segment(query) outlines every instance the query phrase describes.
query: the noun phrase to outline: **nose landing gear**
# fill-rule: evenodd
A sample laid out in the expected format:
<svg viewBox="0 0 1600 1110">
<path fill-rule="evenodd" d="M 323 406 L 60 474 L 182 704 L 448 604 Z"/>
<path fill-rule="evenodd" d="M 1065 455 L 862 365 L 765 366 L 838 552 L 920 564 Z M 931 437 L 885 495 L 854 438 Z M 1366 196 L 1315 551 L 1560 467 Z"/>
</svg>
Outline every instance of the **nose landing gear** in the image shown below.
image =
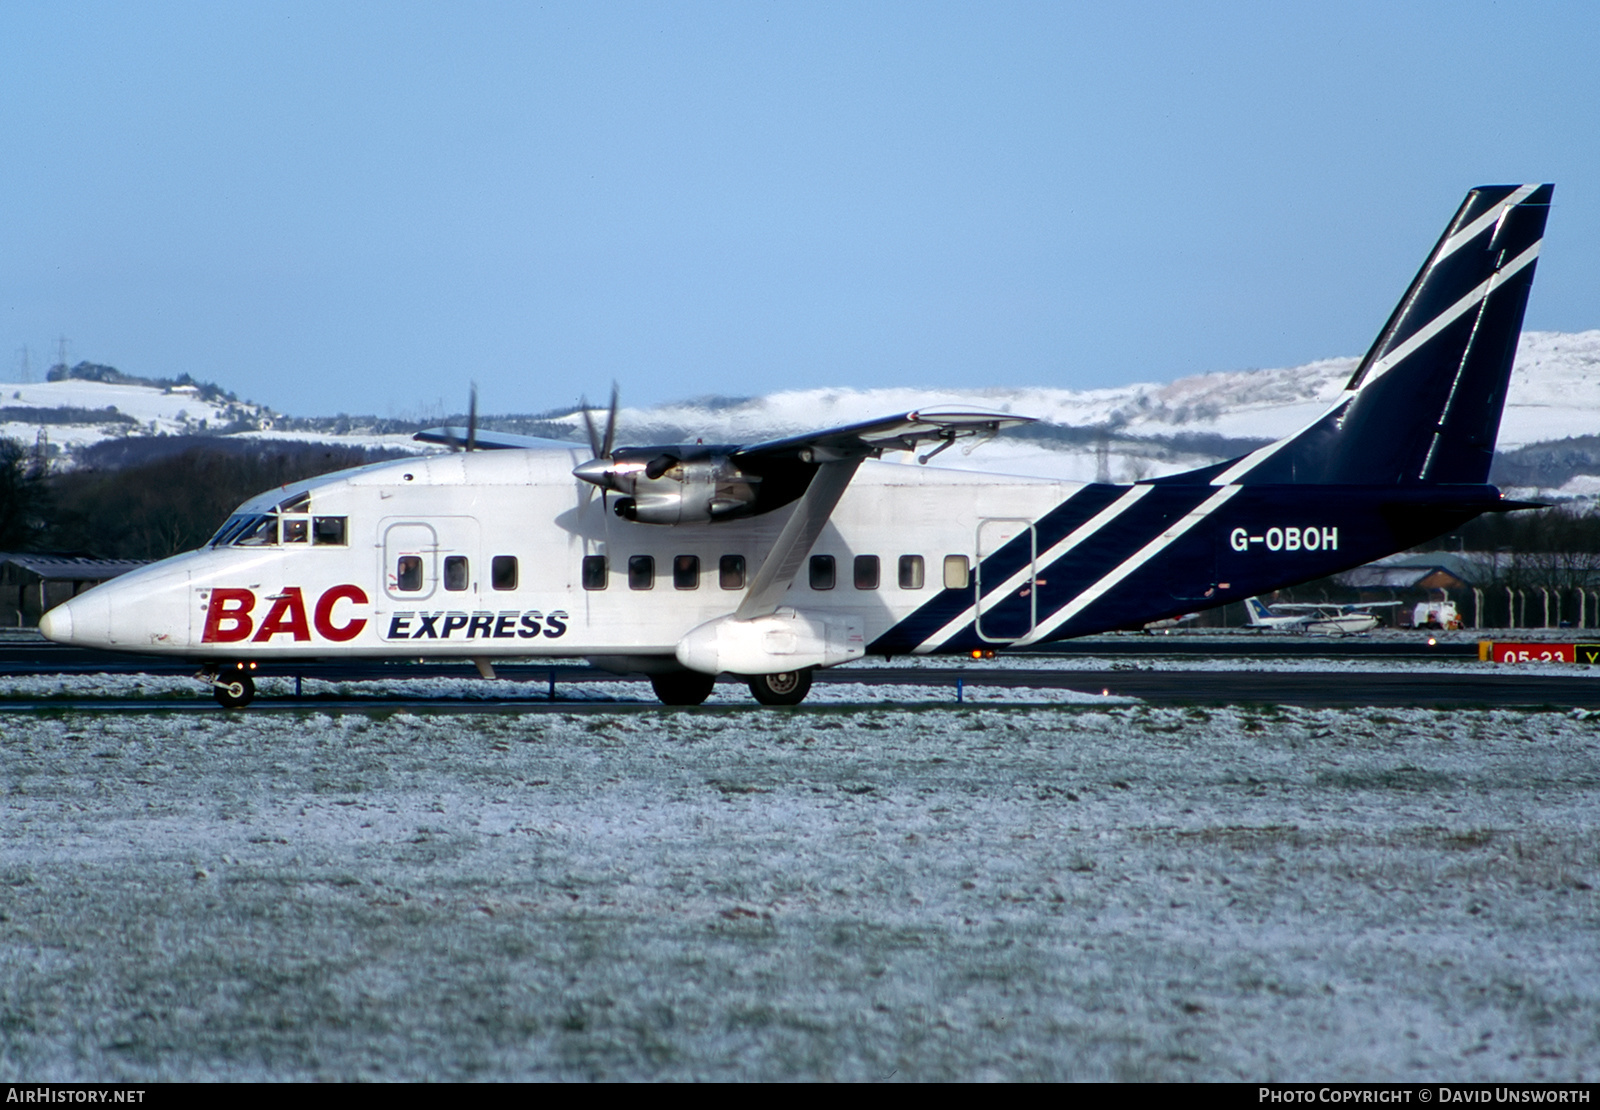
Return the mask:
<svg viewBox="0 0 1600 1110">
<path fill-rule="evenodd" d="M 225 663 L 218 667 L 210 667 L 198 677 L 211 683 L 213 695 L 224 709 L 242 709 L 252 701 L 255 695 L 255 685 L 250 671 L 254 669 L 254 663 Z"/>
</svg>

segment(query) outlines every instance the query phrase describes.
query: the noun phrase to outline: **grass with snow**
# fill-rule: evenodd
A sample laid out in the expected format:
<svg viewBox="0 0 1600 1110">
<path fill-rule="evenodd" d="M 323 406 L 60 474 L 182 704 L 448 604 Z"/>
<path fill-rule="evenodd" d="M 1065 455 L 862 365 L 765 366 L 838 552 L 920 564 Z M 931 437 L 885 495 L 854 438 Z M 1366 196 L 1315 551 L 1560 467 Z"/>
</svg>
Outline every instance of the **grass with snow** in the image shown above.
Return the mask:
<svg viewBox="0 0 1600 1110">
<path fill-rule="evenodd" d="M 118 717 L 70 712 L 7 717 L 0 747 L 0 1076 L 8 1080 L 394 1079 L 1591 1079 L 1600 1068 L 1600 832 L 1593 821 L 1600 738 L 1593 715 L 1496 711 L 1162 709 L 1146 707 L 819 708 L 799 712 L 439 715 L 373 713 Z"/>
</svg>

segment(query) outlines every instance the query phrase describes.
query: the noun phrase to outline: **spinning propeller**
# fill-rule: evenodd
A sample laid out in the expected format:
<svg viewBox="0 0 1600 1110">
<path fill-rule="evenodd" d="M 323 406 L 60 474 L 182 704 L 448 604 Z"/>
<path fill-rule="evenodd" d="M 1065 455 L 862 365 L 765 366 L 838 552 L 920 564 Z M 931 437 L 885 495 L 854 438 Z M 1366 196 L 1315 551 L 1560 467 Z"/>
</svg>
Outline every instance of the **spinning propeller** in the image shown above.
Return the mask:
<svg viewBox="0 0 1600 1110">
<path fill-rule="evenodd" d="M 591 448 L 596 460 L 608 458 L 615 445 L 615 436 L 619 397 L 618 387 L 614 381 L 612 389 L 603 438 L 598 432 L 592 418 L 586 397 L 581 398 L 580 403 Z"/>
<path fill-rule="evenodd" d="M 477 445 L 477 387 L 474 381 L 469 387 L 469 401 L 464 445 L 456 436 L 454 427 L 443 428 L 444 435 L 452 451 L 474 451 Z"/>
<path fill-rule="evenodd" d="M 601 490 L 603 506 L 607 507 L 606 496 L 610 489 L 609 479 L 612 466 L 611 455 L 615 446 L 616 428 L 619 400 L 618 384 L 613 383 L 603 434 L 596 428 L 586 396 L 580 397 L 580 405 L 593 457 L 573 470 L 575 476 Z"/>
</svg>

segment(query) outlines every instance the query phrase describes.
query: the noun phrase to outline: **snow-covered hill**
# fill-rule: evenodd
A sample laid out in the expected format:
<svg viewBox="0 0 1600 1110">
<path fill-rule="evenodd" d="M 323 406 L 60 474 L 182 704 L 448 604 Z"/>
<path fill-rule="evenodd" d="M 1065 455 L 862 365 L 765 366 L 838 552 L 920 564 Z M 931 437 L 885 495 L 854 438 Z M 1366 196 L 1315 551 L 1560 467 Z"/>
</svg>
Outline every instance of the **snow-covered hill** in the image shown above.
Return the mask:
<svg viewBox="0 0 1600 1110">
<path fill-rule="evenodd" d="M 826 389 L 782 392 L 735 402 L 717 399 L 622 411 L 621 426 L 701 427 L 707 439 L 739 439 L 752 432 L 797 432 L 935 404 L 974 405 L 1033 416 L 1066 427 L 1114 429 L 1119 435 L 1145 438 L 1214 435 L 1235 439 L 1273 440 L 1297 430 L 1326 410 L 1350 378 L 1359 359 L 1346 356 L 1288 368 L 1215 372 L 1166 383 L 1139 383 L 1113 389 L 1079 390 L 998 387 L 972 390 Z M 1526 332 L 1522 337 L 1500 435 L 1501 450 L 1543 441 L 1600 433 L 1600 329 L 1579 333 Z"/>
<path fill-rule="evenodd" d="M 132 435 L 185 435 L 219 433 L 242 426 L 271 427 L 272 413 L 258 405 L 224 399 L 206 400 L 196 385 L 166 387 L 70 379 L 28 384 L 0 383 L 0 435 L 33 444 L 43 429 L 48 443 L 69 451 L 114 437 Z"/>
<path fill-rule="evenodd" d="M 1099 477 L 1122 481 L 1167 474 L 1239 453 L 1252 445 L 1293 432 L 1322 413 L 1342 389 L 1358 360 L 1347 356 L 1279 369 L 1228 371 L 1102 390 L 991 387 L 971 390 L 827 389 L 788 391 L 747 399 L 710 398 L 645 408 L 624 408 L 618 417 L 622 442 L 706 441 L 738 442 L 858 421 L 898 411 L 943 404 L 977 406 L 1038 417 L 1047 423 L 980 446 L 969 455 L 957 450 L 940 455 L 931 465 L 1090 480 Z M 204 399 L 195 386 L 162 387 L 75 380 L 0 386 L 0 435 L 34 444 L 42 428 L 61 466 L 71 466 L 73 453 L 110 437 L 209 434 L 420 450 L 406 433 L 387 430 L 376 420 L 323 421 L 313 430 L 248 402 Z M 1522 337 L 1500 436 L 1502 454 L 1530 445 L 1600 434 L 1600 329 L 1578 333 L 1526 332 Z M 1583 451 L 1566 451 L 1542 495 L 1594 498 L 1600 490 L 1599 446 L 1591 465 Z M 583 439 L 581 413 L 570 410 L 510 421 L 508 431 L 535 419 L 567 429 L 571 439 Z"/>
</svg>

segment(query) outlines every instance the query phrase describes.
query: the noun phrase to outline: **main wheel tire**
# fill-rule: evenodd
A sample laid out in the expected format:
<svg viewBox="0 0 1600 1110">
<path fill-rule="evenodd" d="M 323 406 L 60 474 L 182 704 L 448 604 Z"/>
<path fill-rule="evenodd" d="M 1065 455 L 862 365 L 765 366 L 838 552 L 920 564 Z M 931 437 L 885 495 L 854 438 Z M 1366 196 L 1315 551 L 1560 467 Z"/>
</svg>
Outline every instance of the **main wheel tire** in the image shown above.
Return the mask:
<svg viewBox="0 0 1600 1110">
<path fill-rule="evenodd" d="M 752 694 L 760 704 L 771 706 L 791 706 L 799 704 L 808 695 L 812 682 L 812 670 L 806 669 L 775 674 L 750 676 L 749 684 Z"/>
<path fill-rule="evenodd" d="M 690 671 L 651 675 L 651 682 L 656 696 L 663 704 L 671 706 L 694 706 L 702 704 L 712 692 L 715 684 L 715 676 Z"/>
<path fill-rule="evenodd" d="M 217 676 L 213 684 L 213 694 L 220 705 L 227 709 L 242 709 L 252 701 L 255 694 L 255 687 L 252 677 L 247 673 L 241 671 L 230 673 L 225 671 Z"/>
</svg>

